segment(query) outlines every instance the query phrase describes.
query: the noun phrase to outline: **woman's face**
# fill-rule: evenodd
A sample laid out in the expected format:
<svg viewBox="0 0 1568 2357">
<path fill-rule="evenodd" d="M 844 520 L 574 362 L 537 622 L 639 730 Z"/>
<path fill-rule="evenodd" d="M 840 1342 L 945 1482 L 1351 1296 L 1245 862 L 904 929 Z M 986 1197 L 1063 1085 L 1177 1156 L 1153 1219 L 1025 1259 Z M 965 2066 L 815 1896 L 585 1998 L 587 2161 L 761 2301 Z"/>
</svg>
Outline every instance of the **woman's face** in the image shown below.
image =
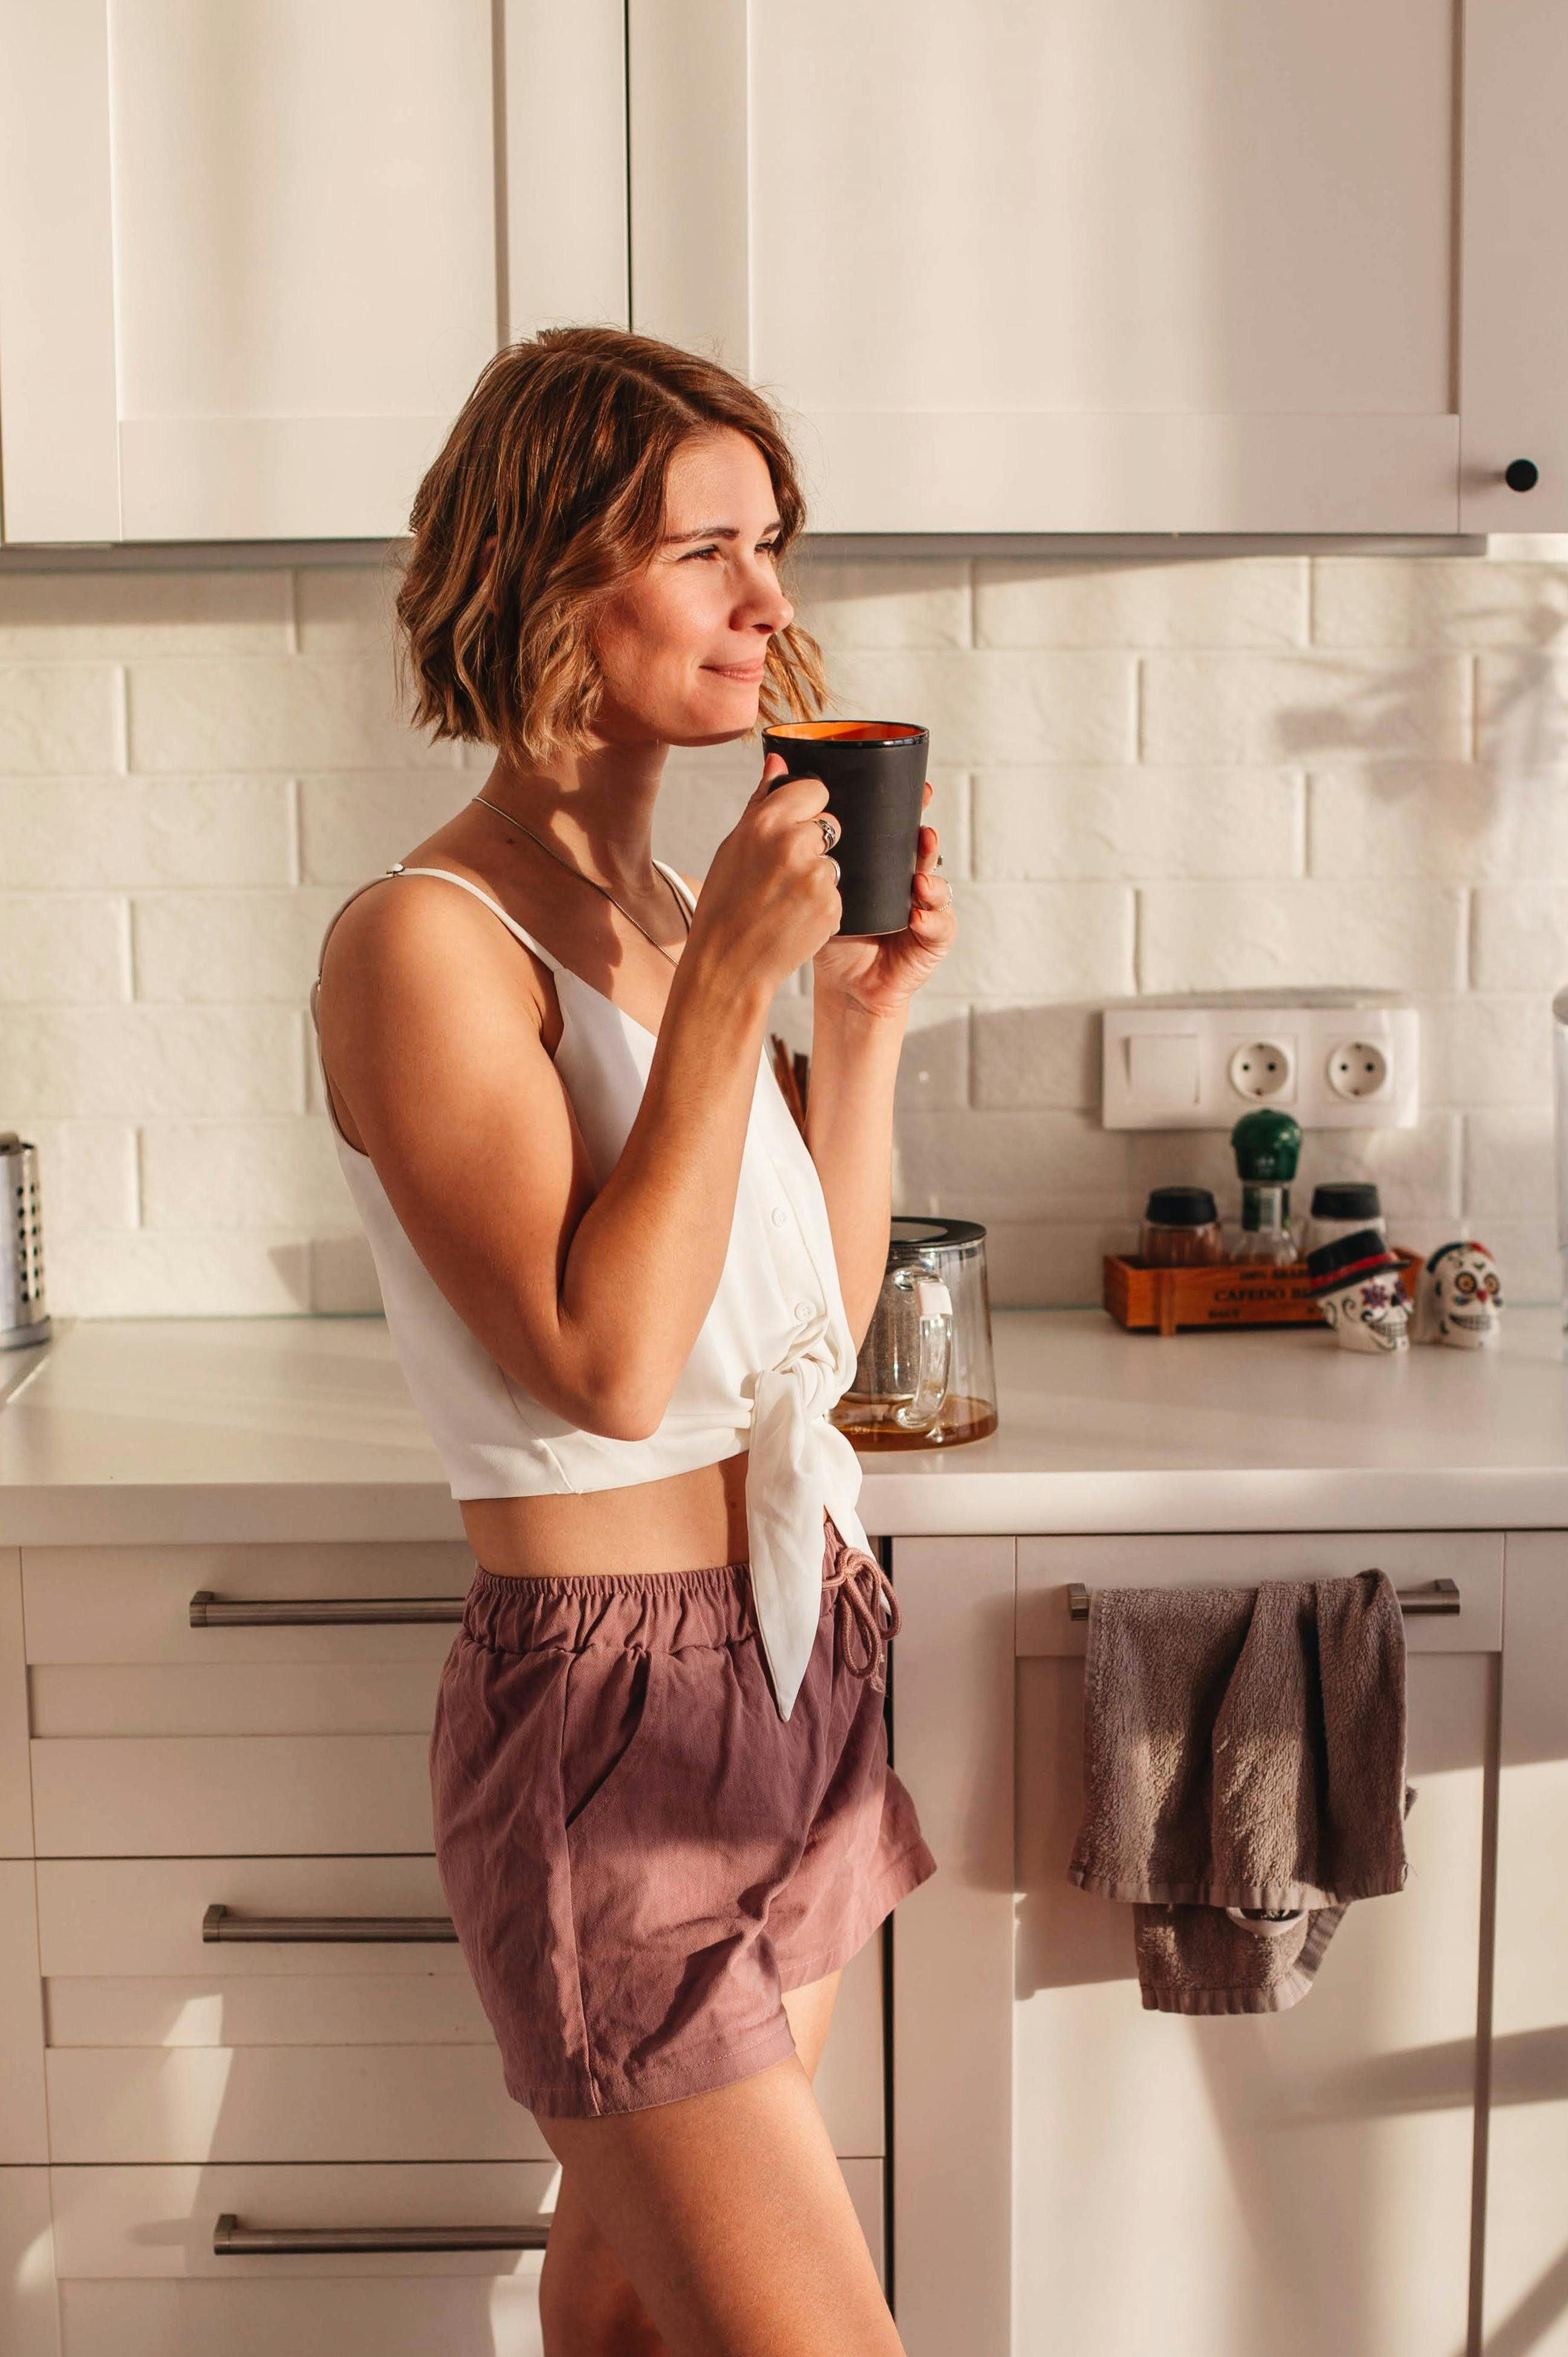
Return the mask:
<svg viewBox="0 0 1568 2357">
<path fill-rule="evenodd" d="M 756 723 L 766 649 L 771 635 L 788 625 L 794 610 L 778 585 L 774 550 L 780 528 L 768 467 L 754 442 L 727 427 L 703 434 L 679 447 L 671 463 L 666 482 L 663 543 L 650 564 L 617 590 L 599 611 L 594 643 L 605 688 L 594 732 L 606 742 L 696 745 L 745 736 Z"/>
</svg>

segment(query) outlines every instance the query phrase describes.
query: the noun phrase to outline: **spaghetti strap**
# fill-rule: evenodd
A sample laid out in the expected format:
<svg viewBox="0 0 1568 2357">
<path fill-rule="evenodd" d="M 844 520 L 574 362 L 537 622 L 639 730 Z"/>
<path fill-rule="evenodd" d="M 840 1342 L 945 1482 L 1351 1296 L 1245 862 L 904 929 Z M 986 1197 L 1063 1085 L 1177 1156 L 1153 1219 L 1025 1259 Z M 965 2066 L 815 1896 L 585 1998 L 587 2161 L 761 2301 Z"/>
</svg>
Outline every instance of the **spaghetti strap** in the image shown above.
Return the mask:
<svg viewBox="0 0 1568 2357">
<path fill-rule="evenodd" d="M 654 857 L 652 863 L 672 886 L 689 909 L 695 910 L 696 898 L 682 877 L 665 863 Z"/>
</svg>

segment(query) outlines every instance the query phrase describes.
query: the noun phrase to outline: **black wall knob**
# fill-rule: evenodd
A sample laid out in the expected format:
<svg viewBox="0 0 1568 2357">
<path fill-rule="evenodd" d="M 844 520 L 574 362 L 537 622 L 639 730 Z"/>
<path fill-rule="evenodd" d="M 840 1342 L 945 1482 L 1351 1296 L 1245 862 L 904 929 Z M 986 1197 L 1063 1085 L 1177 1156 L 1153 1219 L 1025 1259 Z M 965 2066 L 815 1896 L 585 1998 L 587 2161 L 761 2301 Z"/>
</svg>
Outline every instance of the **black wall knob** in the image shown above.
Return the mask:
<svg viewBox="0 0 1568 2357">
<path fill-rule="evenodd" d="M 1509 464 L 1504 472 L 1504 479 L 1509 489 L 1517 492 L 1524 492 L 1533 489 L 1539 479 L 1539 469 L 1535 463 L 1526 458 L 1518 458 Z"/>
</svg>

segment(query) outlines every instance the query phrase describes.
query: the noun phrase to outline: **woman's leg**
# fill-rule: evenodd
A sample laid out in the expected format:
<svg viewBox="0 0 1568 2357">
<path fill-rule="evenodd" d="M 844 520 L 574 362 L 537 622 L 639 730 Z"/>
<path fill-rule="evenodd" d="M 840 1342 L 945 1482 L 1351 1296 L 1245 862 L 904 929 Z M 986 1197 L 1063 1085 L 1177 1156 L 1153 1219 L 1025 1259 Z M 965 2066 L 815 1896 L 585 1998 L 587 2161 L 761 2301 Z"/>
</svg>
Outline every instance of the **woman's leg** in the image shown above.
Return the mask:
<svg viewBox="0 0 1568 2357">
<path fill-rule="evenodd" d="M 892 2357 L 901 2349 L 811 2087 L 831 2021 L 838 1973 L 783 1996 L 798 2053 L 734 2086 L 633 2114 L 540 2123 L 564 2166 L 541 2287 L 542 2324 L 548 2357 L 773 2357 L 773 2352 L 851 2357 Z M 781 2181 L 791 2188 L 787 2205 L 778 2199 Z"/>
</svg>

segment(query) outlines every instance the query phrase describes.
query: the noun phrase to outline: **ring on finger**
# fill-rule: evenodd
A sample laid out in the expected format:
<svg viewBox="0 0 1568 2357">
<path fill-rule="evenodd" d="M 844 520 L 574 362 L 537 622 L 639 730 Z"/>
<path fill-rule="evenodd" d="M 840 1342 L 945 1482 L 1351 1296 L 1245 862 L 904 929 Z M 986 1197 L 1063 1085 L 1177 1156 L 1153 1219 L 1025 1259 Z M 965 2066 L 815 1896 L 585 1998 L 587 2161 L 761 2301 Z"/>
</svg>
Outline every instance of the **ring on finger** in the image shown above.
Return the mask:
<svg viewBox="0 0 1568 2357">
<path fill-rule="evenodd" d="M 826 854 L 829 864 L 832 869 L 835 889 L 839 886 L 841 879 L 841 871 L 840 865 L 831 853 Z"/>
<path fill-rule="evenodd" d="M 839 832 L 836 822 L 825 813 L 818 813 L 817 823 L 822 833 L 825 855 L 830 855 L 838 839 Z"/>
</svg>

